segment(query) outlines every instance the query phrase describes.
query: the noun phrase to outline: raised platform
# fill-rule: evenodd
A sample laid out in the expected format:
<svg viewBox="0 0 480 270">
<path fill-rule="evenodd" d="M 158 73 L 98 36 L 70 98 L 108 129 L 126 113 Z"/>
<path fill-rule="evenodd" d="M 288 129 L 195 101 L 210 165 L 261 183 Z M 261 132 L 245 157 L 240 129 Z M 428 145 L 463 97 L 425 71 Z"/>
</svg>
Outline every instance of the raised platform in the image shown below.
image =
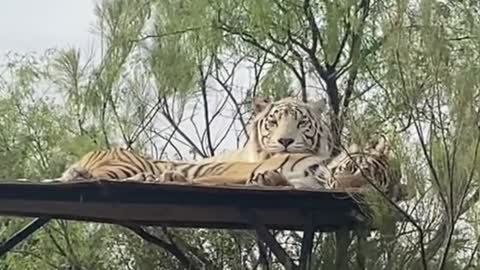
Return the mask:
<svg viewBox="0 0 480 270">
<path fill-rule="evenodd" d="M 353 215 L 359 207 L 351 197 L 351 193 L 344 191 L 301 190 L 289 188 L 240 186 L 215 186 L 176 184 L 152 184 L 129 182 L 97 181 L 71 183 L 42 183 L 0 182 L 0 215 L 8 216 L 35 217 L 113 223 L 133 223 L 139 225 L 164 225 L 177 227 L 208 228 L 251 229 L 252 225 L 246 217 L 246 213 L 254 214 L 259 222 L 272 229 L 283 229 L 302 230 L 307 222 L 313 222 L 314 231 L 328 231 L 340 227 L 350 227 L 357 223 Z"/>
</svg>

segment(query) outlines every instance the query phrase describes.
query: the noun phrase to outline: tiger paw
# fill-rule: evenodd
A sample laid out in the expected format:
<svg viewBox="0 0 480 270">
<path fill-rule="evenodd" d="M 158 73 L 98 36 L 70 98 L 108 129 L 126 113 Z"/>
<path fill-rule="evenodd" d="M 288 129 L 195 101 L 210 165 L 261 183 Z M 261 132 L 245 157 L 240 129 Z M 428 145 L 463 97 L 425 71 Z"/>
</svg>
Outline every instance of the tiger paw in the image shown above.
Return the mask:
<svg viewBox="0 0 480 270">
<path fill-rule="evenodd" d="M 270 186 L 291 186 L 291 185 L 285 176 L 280 172 L 276 170 L 270 170 L 262 173 L 260 173 L 256 175 L 251 179 L 247 182 L 247 185 L 251 185 Z"/>
<path fill-rule="evenodd" d="M 188 182 L 187 178 L 183 175 L 175 171 L 169 171 L 171 170 L 163 172 L 160 178 L 160 182 L 164 183 L 177 182 Z"/>
<path fill-rule="evenodd" d="M 65 171 L 60 178 L 53 179 L 52 183 L 53 182 L 73 182 L 84 181 L 93 179 L 93 177 L 89 172 L 89 171 L 79 166 L 72 166 Z"/>
<path fill-rule="evenodd" d="M 131 181 L 138 182 L 151 183 L 160 182 L 160 181 L 159 177 L 152 173 L 144 172 L 142 172 L 130 177 L 123 179 L 123 181 Z"/>
</svg>

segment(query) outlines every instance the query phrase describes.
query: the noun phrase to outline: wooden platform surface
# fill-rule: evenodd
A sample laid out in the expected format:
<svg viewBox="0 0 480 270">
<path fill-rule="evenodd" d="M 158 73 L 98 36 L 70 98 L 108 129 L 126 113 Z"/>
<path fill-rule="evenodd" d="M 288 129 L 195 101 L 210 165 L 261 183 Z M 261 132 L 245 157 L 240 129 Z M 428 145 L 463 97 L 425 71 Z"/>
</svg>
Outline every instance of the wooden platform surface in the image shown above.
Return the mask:
<svg viewBox="0 0 480 270">
<path fill-rule="evenodd" d="M 351 197 L 351 191 L 301 190 L 291 188 L 239 186 L 217 186 L 174 184 L 152 184 L 129 182 L 116 182 L 103 180 L 72 183 L 44 183 L 0 182 L 0 216 L 41 217 L 113 223 L 122 223 L 126 222 L 144 225 L 165 225 L 178 227 L 247 229 L 252 227 L 245 215 L 248 211 L 255 214 L 261 223 L 272 229 L 285 229 L 302 230 L 307 216 L 312 216 L 315 229 L 321 231 L 329 231 L 340 226 L 352 226 L 356 222 L 352 215 L 359 206 Z"/>
</svg>

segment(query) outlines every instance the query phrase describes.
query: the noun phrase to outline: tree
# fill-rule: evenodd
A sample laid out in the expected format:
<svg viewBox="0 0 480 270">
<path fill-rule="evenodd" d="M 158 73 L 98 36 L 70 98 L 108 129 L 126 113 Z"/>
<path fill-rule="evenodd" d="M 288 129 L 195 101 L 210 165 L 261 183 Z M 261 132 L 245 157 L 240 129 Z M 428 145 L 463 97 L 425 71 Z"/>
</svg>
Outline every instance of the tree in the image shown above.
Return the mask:
<svg viewBox="0 0 480 270">
<path fill-rule="evenodd" d="M 249 100 L 252 96 L 266 95 L 276 99 L 291 94 L 308 101 L 327 96 L 338 149 L 353 141 L 362 143 L 375 132 L 387 134 L 394 145 L 395 161 L 402 169 L 403 180 L 408 182 L 413 199 L 395 206 L 381 198 L 372 198 L 375 224 L 380 229 L 365 236 L 317 234 L 312 266 L 322 269 L 475 269 L 479 263 L 478 248 L 479 242 L 477 209 L 479 174 L 480 111 L 479 68 L 479 7 L 474 1 L 452 2 L 419 1 L 353 1 L 305 0 L 300 2 L 279 0 L 258 1 L 246 0 L 147 1 L 105 0 L 96 9 L 104 49 L 95 57 L 88 57 L 75 48 L 47 52 L 41 56 L 8 56 L 3 79 L 0 84 L 0 147 L 2 179 L 50 177 L 61 173 L 66 160 L 72 161 L 91 149 L 121 145 L 142 151 L 156 158 L 192 159 L 210 156 L 223 150 L 241 146 L 245 139 L 244 129 L 250 115 Z M 164 249 L 148 244 L 124 228 L 104 225 L 58 221 L 51 224 L 4 260 L 9 269 L 67 269 L 183 269 L 190 262 L 195 268 L 220 269 L 282 269 L 275 257 L 248 232 L 148 228 L 148 232 L 158 236 L 164 242 Z M 299 236 L 294 232 L 281 232 L 275 234 L 293 258 L 298 258 Z M 2 229 L 11 232 L 24 223 L 22 219 L 2 219 Z M 398 209 L 405 222 L 393 223 L 386 208 Z M 347 248 L 346 256 L 335 259 L 334 245 Z M 103 253 L 91 253 L 92 243 Z M 187 263 L 175 252 L 175 248 L 187 257 Z"/>
</svg>

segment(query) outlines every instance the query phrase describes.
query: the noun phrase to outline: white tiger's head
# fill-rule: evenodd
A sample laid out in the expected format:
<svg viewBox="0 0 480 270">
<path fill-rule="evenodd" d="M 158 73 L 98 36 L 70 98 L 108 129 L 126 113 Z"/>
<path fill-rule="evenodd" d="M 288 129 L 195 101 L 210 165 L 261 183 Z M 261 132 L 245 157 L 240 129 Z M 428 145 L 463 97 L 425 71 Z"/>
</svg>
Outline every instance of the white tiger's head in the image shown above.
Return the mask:
<svg viewBox="0 0 480 270">
<path fill-rule="evenodd" d="M 312 153 L 330 157 L 331 153 L 331 133 L 329 123 L 325 118 L 326 106 L 325 100 L 313 102 L 307 104 L 296 98 L 288 97 L 277 101 L 271 102 L 263 98 L 256 98 L 254 101 L 255 115 L 251 139 L 256 140 L 257 146 L 257 151 L 261 151 L 270 156 L 279 153 Z"/>
</svg>

